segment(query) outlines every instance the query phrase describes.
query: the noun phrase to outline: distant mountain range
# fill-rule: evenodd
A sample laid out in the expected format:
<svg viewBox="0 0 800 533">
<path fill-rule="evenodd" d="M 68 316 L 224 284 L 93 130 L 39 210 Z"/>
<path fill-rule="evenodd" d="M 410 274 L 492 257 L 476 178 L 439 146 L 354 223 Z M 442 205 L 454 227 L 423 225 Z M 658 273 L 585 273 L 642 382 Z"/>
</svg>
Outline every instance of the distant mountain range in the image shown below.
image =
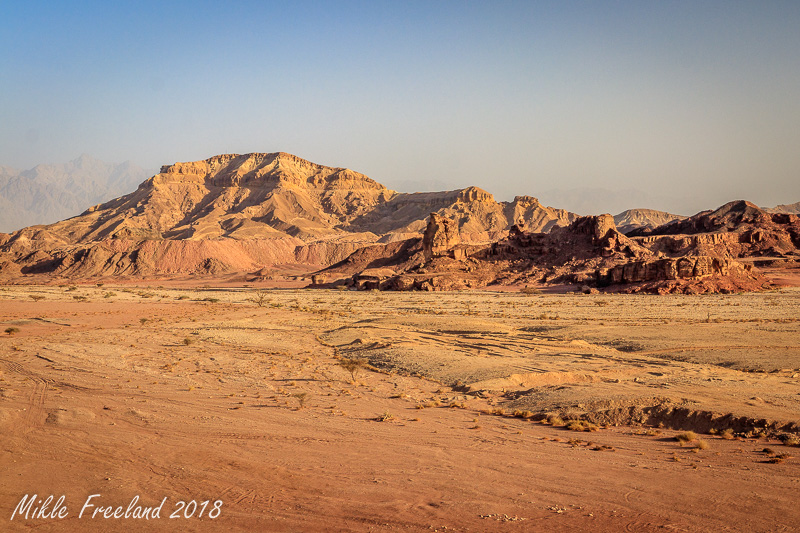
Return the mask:
<svg viewBox="0 0 800 533">
<path fill-rule="evenodd" d="M 130 162 L 111 164 L 93 158 L 87 155 L 83 155 L 68 163 L 53 165 L 40 165 L 28 170 L 21 170 L 0 166 L 0 232 L 8 232 L 36 224 L 47 224 L 78 215 L 88 207 L 111 199 L 134 190 L 138 184 L 153 174 L 152 170 L 144 169 Z"/>
<path fill-rule="evenodd" d="M 773 208 L 765 208 L 765 212 L 766 211 L 773 213 L 781 213 L 796 214 L 800 214 L 800 201 L 793 204 L 782 204 L 777 206 Z"/>
</svg>

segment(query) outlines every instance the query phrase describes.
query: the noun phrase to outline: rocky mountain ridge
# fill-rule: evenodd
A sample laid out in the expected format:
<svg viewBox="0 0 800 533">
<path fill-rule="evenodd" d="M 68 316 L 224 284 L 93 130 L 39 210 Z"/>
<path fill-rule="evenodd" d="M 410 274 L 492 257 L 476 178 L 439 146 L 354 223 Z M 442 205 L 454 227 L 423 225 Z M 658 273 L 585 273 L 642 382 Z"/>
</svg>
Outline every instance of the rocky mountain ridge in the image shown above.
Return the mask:
<svg viewBox="0 0 800 533">
<path fill-rule="evenodd" d="M 491 194 L 476 187 L 438 193 L 398 193 L 355 171 L 315 164 L 289 153 L 222 154 L 202 161 L 165 165 L 158 174 L 144 181 L 134 192 L 85 210 L 81 215 L 49 225 L 28 227 L 5 236 L 0 235 L 0 274 L 52 273 L 58 275 L 152 275 L 209 272 L 202 253 L 208 253 L 214 271 L 251 270 L 274 264 L 299 262 L 323 266 L 334 263 L 365 244 L 403 240 L 423 235 L 427 215 L 433 210 L 456 221 L 461 238 L 466 242 L 487 243 L 503 236 L 515 221 L 521 220 L 542 231 L 570 223 L 577 215 L 541 205 L 534 197 L 521 196 L 510 202 L 496 202 Z M 177 255 L 187 258 L 183 263 L 165 258 Z"/>
</svg>

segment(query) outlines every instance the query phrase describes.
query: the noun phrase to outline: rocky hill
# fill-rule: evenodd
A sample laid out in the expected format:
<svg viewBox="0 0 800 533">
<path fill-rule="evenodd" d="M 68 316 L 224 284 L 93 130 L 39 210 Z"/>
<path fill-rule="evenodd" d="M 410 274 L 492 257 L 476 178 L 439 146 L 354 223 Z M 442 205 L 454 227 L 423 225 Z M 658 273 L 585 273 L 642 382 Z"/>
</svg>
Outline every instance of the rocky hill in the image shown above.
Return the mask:
<svg viewBox="0 0 800 533">
<path fill-rule="evenodd" d="M 0 275 L 15 277 L 34 274 L 70 276 L 137 275 L 141 276 L 250 271 L 285 262 L 324 266 L 341 260 L 360 247 L 373 242 L 389 242 L 422 236 L 428 214 L 435 211 L 455 221 L 464 242 L 487 243 L 504 236 L 512 224 L 520 220 L 542 232 L 571 222 L 577 215 L 541 205 L 534 197 L 521 196 L 510 202 L 496 202 L 492 195 L 476 187 L 447 192 L 406 194 L 392 191 L 364 175 L 348 169 L 322 166 L 286 153 L 257 153 L 241 155 L 222 155 L 196 162 L 167 165 L 129 194 L 95 206 L 75 217 L 49 225 L 28 227 L 6 236 L 0 235 Z"/>
<path fill-rule="evenodd" d="M 731 258 L 681 252 L 670 254 L 627 237 L 617 230 L 611 215 L 580 217 L 567 227 L 558 227 L 549 233 L 529 232 L 521 225 L 515 226 L 506 238 L 487 246 L 465 245 L 459 241 L 452 222 L 432 212 L 424 237 L 397 243 L 371 246 L 358 251 L 345 260 L 315 275 L 316 283 L 343 284 L 361 289 L 406 290 L 454 290 L 483 287 L 488 285 L 573 286 L 585 292 L 604 290 L 628 292 L 683 293 L 726 292 L 761 289 L 767 281 L 752 265 L 741 263 Z"/>
<path fill-rule="evenodd" d="M 754 257 L 792 258 L 799 257 L 798 250 L 800 246 L 800 216 L 783 213 L 769 213 L 749 202 L 740 200 L 727 203 L 715 210 L 704 211 L 683 220 L 676 220 L 654 229 L 641 229 L 628 233 L 629 236 L 640 237 L 638 241 L 647 246 L 671 253 L 690 252 L 737 258 Z"/>
<path fill-rule="evenodd" d="M 22 171 L 8 167 L 0 167 L 0 231 L 8 232 L 36 224 L 46 224 L 74 216 L 85 210 L 87 206 L 111 199 L 131 191 L 151 173 L 129 162 L 118 164 L 109 164 L 85 155 L 65 164 L 53 165 L 39 165 L 31 169 Z"/>
<path fill-rule="evenodd" d="M 631 292 L 680 293 L 725 292 L 763 289 L 768 281 L 754 266 L 753 258 L 760 258 L 758 264 L 795 268 L 800 260 L 800 216 L 767 213 L 748 202 L 738 201 L 683 219 L 676 219 L 655 229 L 643 228 L 626 235 L 619 231 L 611 215 L 580 217 L 567 226 L 556 227 L 549 233 L 530 231 L 521 224 L 515 225 L 506 237 L 486 246 L 464 244 L 455 230 L 456 224 L 434 212 L 430 215 L 424 237 L 387 245 L 374 245 L 354 253 L 344 261 L 317 274 L 317 282 L 340 283 L 359 288 L 373 288 L 393 290 L 451 290 L 495 285 L 576 286 L 587 292 L 602 290 Z"/>
</svg>

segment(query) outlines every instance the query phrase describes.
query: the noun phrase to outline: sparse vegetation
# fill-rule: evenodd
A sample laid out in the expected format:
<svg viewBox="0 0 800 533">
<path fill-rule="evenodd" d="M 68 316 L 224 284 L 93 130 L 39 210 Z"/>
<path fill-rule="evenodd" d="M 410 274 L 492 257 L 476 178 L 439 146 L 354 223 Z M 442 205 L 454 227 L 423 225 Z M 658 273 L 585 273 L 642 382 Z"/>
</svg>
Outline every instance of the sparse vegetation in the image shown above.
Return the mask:
<svg viewBox="0 0 800 533">
<path fill-rule="evenodd" d="M 686 431 L 688 432 L 681 433 L 675 436 L 675 438 L 680 444 L 691 442 L 698 440 L 698 436 L 695 432 L 691 431 Z"/>
<path fill-rule="evenodd" d="M 255 303 L 259 307 L 263 307 L 267 302 L 267 292 L 263 290 L 257 290 L 249 300 Z"/>
<path fill-rule="evenodd" d="M 385 412 L 378 416 L 375 420 L 380 422 L 384 422 L 389 421 L 394 419 L 393 415 L 387 411 L 385 411 Z"/>
<path fill-rule="evenodd" d="M 597 431 L 598 427 L 597 425 L 587 421 L 583 420 L 571 420 L 566 422 L 565 427 L 566 429 L 574 431 Z"/>
<path fill-rule="evenodd" d="M 302 409 L 308 396 L 308 392 L 298 392 L 291 395 L 298 400 L 299 408 Z"/>
<path fill-rule="evenodd" d="M 9 327 L 4 330 L 6 334 L 10 336 L 20 332 L 20 329 L 16 327 Z"/>
<path fill-rule="evenodd" d="M 358 372 L 362 369 L 367 368 L 367 364 L 365 360 L 361 359 L 352 359 L 346 358 L 339 361 L 338 365 L 343 368 L 351 374 L 352 381 L 356 381 L 356 376 Z"/>
</svg>

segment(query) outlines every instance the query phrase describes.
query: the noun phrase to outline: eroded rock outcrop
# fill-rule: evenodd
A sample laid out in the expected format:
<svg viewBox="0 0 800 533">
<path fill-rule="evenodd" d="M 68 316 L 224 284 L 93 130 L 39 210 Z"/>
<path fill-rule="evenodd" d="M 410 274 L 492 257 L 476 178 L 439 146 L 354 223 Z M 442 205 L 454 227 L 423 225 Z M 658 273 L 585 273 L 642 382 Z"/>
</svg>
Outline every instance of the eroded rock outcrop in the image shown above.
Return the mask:
<svg viewBox="0 0 800 533">
<path fill-rule="evenodd" d="M 458 227 L 455 222 L 435 213 L 431 213 L 429 217 L 428 222 L 422 241 L 423 253 L 427 261 L 435 257 L 446 255 L 452 248 L 461 243 Z"/>
</svg>

